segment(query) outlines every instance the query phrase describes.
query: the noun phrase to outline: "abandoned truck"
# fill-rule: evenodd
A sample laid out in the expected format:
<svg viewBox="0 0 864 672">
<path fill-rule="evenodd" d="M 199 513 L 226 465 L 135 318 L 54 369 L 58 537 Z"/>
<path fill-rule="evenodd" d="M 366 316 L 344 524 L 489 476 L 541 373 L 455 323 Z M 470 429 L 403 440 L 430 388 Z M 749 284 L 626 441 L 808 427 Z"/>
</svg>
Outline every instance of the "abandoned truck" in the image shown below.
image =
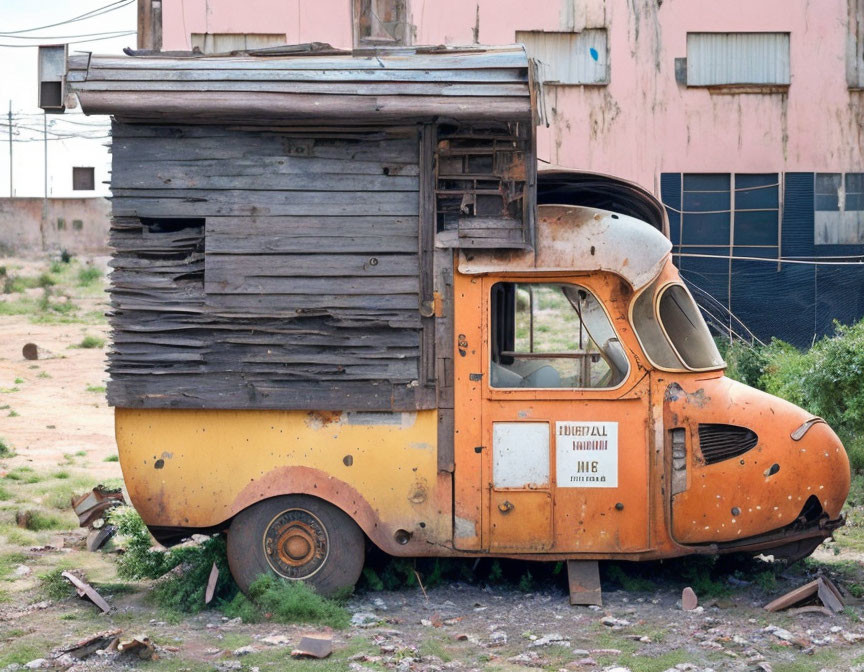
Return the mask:
<svg viewBox="0 0 864 672">
<path fill-rule="evenodd" d="M 828 425 L 798 407 L 724 377 L 724 364 L 693 298 L 672 263 L 665 210 L 648 191 L 618 179 L 561 170 L 536 174 L 535 130 L 541 108 L 531 63 L 521 48 L 422 48 L 345 53 L 321 44 L 224 55 L 130 53 L 126 57 L 72 56 L 55 98 L 113 118 L 110 402 L 114 407 L 121 465 L 131 500 L 156 538 L 167 544 L 197 532 L 226 532 L 231 570 L 244 590 L 261 572 L 308 581 L 324 594 L 355 583 L 363 567 L 366 541 L 395 556 L 485 556 L 568 561 L 574 602 L 598 600 L 597 560 L 638 560 L 738 551 L 803 558 L 839 524 L 851 477 L 844 448 Z"/>
</svg>

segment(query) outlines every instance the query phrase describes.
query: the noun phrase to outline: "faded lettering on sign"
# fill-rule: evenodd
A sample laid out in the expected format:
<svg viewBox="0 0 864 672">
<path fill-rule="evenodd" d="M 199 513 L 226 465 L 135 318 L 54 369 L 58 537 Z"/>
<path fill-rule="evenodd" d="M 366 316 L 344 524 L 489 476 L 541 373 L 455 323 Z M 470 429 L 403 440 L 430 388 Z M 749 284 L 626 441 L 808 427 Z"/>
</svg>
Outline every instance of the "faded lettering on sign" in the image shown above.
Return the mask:
<svg viewBox="0 0 864 672">
<path fill-rule="evenodd" d="M 557 487 L 593 487 L 613 488 L 618 487 L 618 422 L 596 422 L 562 421 L 555 424 Z"/>
</svg>

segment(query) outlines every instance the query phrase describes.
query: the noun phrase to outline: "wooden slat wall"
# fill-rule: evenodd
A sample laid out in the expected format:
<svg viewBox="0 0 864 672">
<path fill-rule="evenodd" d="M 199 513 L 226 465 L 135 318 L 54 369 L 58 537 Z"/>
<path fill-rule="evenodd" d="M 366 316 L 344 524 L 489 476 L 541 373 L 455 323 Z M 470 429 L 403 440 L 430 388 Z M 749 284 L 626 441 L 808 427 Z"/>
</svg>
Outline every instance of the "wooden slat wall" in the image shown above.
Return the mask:
<svg viewBox="0 0 864 672">
<path fill-rule="evenodd" d="M 246 131 L 223 127 L 146 126 L 114 123 L 112 188 L 115 217 L 110 240 L 115 249 L 112 279 L 114 348 L 110 356 L 109 402 L 126 407 L 289 408 L 328 410 L 408 410 L 436 407 L 434 382 L 421 371 L 420 257 L 419 222 L 419 141 L 416 127 L 374 132 Z"/>
</svg>

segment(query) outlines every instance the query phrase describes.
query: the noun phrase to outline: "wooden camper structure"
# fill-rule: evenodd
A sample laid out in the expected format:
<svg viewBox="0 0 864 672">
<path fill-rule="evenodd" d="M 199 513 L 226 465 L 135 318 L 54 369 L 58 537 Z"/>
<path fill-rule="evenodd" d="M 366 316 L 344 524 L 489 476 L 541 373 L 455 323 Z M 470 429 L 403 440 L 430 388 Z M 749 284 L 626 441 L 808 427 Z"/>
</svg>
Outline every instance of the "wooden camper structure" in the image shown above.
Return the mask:
<svg viewBox="0 0 864 672">
<path fill-rule="evenodd" d="M 401 411 L 440 408 L 444 431 L 453 424 L 451 290 L 453 248 L 525 249 L 532 245 L 536 199 L 535 104 L 531 64 L 522 47 L 404 49 L 373 52 L 339 52 L 322 44 L 219 56 L 159 54 L 102 57 L 88 54 L 69 57 L 66 85 L 86 113 L 113 115 L 111 324 L 114 331 L 108 397 L 118 407 Z"/>
</svg>

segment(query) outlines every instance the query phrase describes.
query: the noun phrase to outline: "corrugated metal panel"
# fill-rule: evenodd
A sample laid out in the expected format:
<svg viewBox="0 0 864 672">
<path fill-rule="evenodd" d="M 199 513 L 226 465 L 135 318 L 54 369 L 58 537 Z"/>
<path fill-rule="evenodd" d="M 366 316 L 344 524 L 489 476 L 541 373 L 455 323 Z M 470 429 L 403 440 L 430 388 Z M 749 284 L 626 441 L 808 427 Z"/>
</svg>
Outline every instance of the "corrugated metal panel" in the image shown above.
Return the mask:
<svg viewBox="0 0 864 672">
<path fill-rule="evenodd" d="M 687 37 L 687 86 L 749 85 L 788 85 L 790 81 L 790 33 L 689 33 Z"/>
<path fill-rule="evenodd" d="M 609 65 L 607 43 L 607 31 L 603 29 L 593 29 L 579 32 L 516 31 L 516 41 L 524 44 L 530 57 L 538 63 L 541 81 L 545 83 L 570 84 L 607 84 L 609 80 Z"/>
<path fill-rule="evenodd" d="M 286 34 L 254 34 L 232 33 L 191 33 L 191 46 L 206 54 L 228 53 L 234 51 L 240 51 L 264 48 L 286 44 Z"/>
</svg>

